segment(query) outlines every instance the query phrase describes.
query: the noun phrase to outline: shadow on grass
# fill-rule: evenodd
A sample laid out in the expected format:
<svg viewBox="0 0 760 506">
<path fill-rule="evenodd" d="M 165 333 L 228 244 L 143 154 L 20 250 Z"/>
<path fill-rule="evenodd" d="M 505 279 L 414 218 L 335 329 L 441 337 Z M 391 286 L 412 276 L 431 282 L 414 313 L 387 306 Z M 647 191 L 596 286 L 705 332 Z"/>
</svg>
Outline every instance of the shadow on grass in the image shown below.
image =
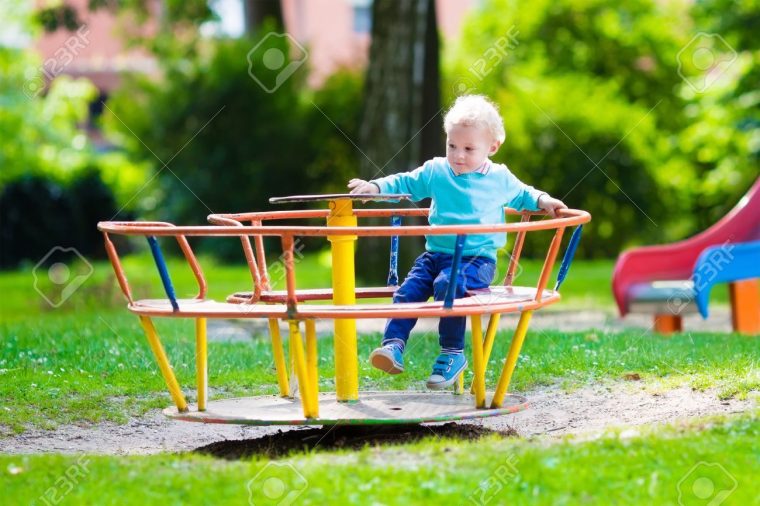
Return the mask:
<svg viewBox="0 0 760 506">
<path fill-rule="evenodd" d="M 359 450 L 365 447 L 373 447 L 389 445 L 401 445 L 416 442 L 426 438 L 436 438 L 472 441 L 488 436 L 507 437 L 515 437 L 519 434 L 512 428 L 502 431 L 497 431 L 477 425 L 450 423 L 440 425 L 355 426 L 339 425 L 328 427 L 281 431 L 255 439 L 219 441 L 196 449 L 192 452 L 228 460 L 246 459 L 255 456 L 263 456 L 271 458 L 283 457 L 292 453 L 339 450 Z"/>
</svg>

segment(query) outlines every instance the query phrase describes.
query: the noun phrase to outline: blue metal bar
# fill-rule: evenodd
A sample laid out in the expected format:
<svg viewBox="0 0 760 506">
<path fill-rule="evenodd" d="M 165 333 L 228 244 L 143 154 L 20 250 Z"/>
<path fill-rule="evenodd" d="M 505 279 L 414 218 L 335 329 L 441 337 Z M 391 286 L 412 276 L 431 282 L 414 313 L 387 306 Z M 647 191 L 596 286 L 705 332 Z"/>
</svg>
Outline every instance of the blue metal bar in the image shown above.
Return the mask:
<svg viewBox="0 0 760 506">
<path fill-rule="evenodd" d="M 390 263 L 390 267 L 387 282 L 387 286 L 398 286 L 398 260 L 399 236 L 391 236 Z M 401 226 L 401 216 L 391 216 L 391 226 Z"/>
<path fill-rule="evenodd" d="M 154 236 L 146 236 L 163 285 L 167 296 L 169 299 L 173 309 L 175 312 L 179 311 L 179 307 L 174 290 L 163 255 L 160 248 L 159 244 Z"/>
<path fill-rule="evenodd" d="M 457 235 L 449 280 L 449 284 L 445 295 L 443 308 L 450 309 L 453 307 L 453 302 L 456 294 L 461 260 L 465 242 L 466 235 Z"/>
<path fill-rule="evenodd" d="M 575 230 L 572 235 L 565 253 L 562 260 L 554 290 L 557 291 L 566 277 L 573 259 L 576 250 L 581 238 L 583 225 L 579 225 Z"/>
</svg>

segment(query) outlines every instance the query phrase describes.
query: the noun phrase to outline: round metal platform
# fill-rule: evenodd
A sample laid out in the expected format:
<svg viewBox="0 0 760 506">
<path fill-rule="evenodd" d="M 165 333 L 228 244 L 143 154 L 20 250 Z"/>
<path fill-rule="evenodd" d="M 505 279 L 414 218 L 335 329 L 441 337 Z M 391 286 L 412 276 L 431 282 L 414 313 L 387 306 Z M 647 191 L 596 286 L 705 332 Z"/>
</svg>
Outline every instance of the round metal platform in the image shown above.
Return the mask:
<svg viewBox="0 0 760 506">
<path fill-rule="evenodd" d="M 196 405 L 190 405 L 188 412 L 179 412 L 175 406 L 162 411 L 167 417 L 178 420 L 208 423 L 251 425 L 310 425 L 314 426 L 337 425 L 408 424 L 439 422 L 499 416 L 523 410 L 529 406 L 525 397 L 511 394 L 505 396 L 503 407 L 495 409 L 476 409 L 474 397 L 469 394 L 455 395 L 451 392 L 360 392 L 360 402 L 337 402 L 335 393 L 319 393 L 319 418 L 304 419 L 300 400 L 279 397 L 275 395 L 228 399 L 208 402 L 207 411 L 199 412 Z M 492 391 L 485 398 L 491 398 Z"/>
</svg>

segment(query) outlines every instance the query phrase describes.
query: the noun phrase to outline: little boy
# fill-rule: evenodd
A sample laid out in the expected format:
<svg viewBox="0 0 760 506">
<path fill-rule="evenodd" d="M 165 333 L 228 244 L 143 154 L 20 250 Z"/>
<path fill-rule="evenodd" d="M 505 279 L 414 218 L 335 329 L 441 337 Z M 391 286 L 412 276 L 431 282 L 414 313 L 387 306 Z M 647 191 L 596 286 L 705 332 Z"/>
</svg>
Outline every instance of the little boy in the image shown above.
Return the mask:
<svg viewBox="0 0 760 506">
<path fill-rule="evenodd" d="M 494 104 L 482 95 L 460 96 L 445 116 L 444 127 L 447 137 L 447 156 L 434 158 L 415 170 L 368 181 L 353 178 L 348 185 L 352 194 L 410 194 L 413 201 L 431 198 L 429 225 L 499 224 L 505 222 L 504 205 L 519 210 L 544 210 L 555 217 L 557 210 L 566 208 L 564 203 L 519 181 L 504 165 L 494 163 L 488 158 L 496 153 L 506 136 L 501 118 Z M 437 302 L 443 300 L 448 287 L 454 250 L 455 236 L 429 235 L 426 239 L 426 251 L 417 258 L 409 274 L 394 295 L 393 302 L 424 302 L 432 295 Z M 464 297 L 468 291 L 488 287 L 494 276 L 497 249 L 506 245 L 506 233 L 466 235 L 456 298 Z M 463 352 L 466 319 L 462 317 L 445 317 L 439 321 L 439 341 L 441 349 L 427 383 L 428 388 L 438 390 L 452 385 L 468 364 Z M 410 333 L 417 319 L 388 319 L 381 346 L 371 353 L 370 361 L 373 366 L 391 374 L 403 373 L 403 352 Z"/>
</svg>

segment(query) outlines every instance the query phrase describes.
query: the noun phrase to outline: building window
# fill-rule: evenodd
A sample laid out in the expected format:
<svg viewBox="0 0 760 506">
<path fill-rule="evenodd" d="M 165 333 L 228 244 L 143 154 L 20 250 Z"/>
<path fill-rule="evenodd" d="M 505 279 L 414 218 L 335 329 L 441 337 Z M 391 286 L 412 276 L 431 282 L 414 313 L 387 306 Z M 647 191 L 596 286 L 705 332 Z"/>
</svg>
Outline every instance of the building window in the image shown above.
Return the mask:
<svg viewBox="0 0 760 506">
<path fill-rule="evenodd" d="M 359 34 L 367 34 L 371 32 L 372 22 L 372 18 L 371 14 L 372 8 L 372 0 L 350 0 L 353 10 L 353 32 Z"/>
</svg>

